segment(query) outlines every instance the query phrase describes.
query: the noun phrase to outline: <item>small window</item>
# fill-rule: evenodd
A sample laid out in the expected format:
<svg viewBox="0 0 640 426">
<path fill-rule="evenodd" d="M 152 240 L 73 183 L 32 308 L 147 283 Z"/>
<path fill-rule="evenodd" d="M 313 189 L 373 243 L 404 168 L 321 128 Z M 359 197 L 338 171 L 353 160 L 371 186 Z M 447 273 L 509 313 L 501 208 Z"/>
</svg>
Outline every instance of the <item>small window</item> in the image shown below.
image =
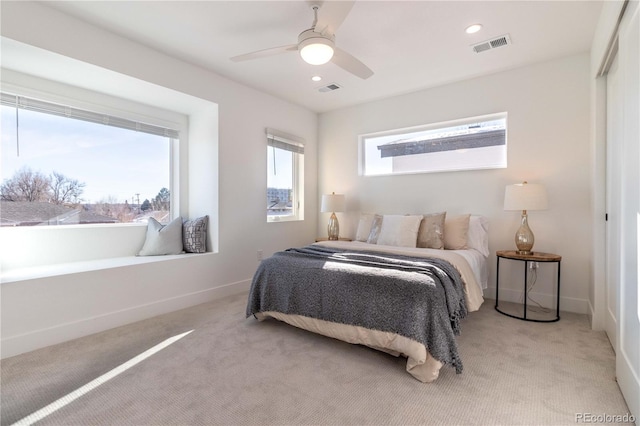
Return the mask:
<svg viewBox="0 0 640 426">
<path fill-rule="evenodd" d="M 501 168 L 507 167 L 507 113 L 493 115 L 422 126 L 364 135 L 360 136 L 361 161 L 359 174 L 367 176 L 482 169 Z"/>
<path fill-rule="evenodd" d="M 26 97 L 2 93 L 2 125 L 0 206 L 2 210 L 1 226 L 24 226 L 80 224 L 84 225 L 146 222 L 150 216 L 166 224 L 171 218 L 171 162 L 172 144 L 179 138 L 178 131 L 131 120 Z"/>
<path fill-rule="evenodd" d="M 267 129 L 267 222 L 286 220 L 303 220 L 303 212 L 304 140 L 292 135 L 272 129 Z"/>
</svg>

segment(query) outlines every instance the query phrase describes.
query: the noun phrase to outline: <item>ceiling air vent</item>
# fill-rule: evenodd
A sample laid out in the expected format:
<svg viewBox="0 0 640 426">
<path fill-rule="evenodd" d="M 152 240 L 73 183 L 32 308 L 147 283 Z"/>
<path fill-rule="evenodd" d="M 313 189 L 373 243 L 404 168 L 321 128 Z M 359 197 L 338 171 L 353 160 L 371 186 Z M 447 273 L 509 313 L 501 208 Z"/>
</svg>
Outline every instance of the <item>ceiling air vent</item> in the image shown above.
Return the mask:
<svg viewBox="0 0 640 426">
<path fill-rule="evenodd" d="M 325 86 L 323 86 L 318 89 L 320 93 L 321 92 L 328 92 L 336 90 L 341 88 L 343 86 L 341 86 L 336 83 L 332 83 Z"/>
<path fill-rule="evenodd" d="M 480 53 L 489 50 L 504 46 L 511 44 L 510 36 L 507 33 L 506 35 L 500 36 L 493 39 L 482 42 L 471 46 L 475 53 Z"/>
</svg>

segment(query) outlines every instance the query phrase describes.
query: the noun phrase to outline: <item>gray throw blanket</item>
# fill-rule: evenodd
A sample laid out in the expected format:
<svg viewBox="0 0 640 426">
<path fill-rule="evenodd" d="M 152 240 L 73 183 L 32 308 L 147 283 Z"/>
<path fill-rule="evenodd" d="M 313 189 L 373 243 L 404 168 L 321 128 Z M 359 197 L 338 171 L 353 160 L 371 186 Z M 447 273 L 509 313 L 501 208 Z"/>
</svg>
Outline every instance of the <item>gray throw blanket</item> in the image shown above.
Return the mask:
<svg viewBox="0 0 640 426">
<path fill-rule="evenodd" d="M 460 334 L 459 322 L 467 313 L 462 279 L 457 269 L 448 262 L 440 259 L 408 257 L 377 252 L 353 251 L 311 245 L 306 247 L 291 249 L 277 253 L 261 262 L 254 276 L 246 310 L 247 318 L 255 313 L 272 311 L 288 314 L 300 315 L 321 320 L 364 327 L 369 329 L 395 333 L 406 337 L 425 345 L 432 356 L 444 364 L 454 366 L 457 373 L 462 373 L 462 363 L 459 357 L 455 335 Z"/>
</svg>

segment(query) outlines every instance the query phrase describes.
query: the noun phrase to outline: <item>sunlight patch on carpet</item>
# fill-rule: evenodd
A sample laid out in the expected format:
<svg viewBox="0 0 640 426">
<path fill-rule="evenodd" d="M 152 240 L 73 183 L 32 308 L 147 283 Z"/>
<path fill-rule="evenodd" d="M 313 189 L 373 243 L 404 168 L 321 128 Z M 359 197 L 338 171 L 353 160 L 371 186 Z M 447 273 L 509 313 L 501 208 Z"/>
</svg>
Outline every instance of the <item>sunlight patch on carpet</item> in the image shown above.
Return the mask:
<svg viewBox="0 0 640 426">
<path fill-rule="evenodd" d="M 15 426 L 31 425 L 50 415 L 106 382 L 122 373 L 184 337 L 195 330 L 193 330 L 171 337 L 131 359 L 81 387 L 37 411 L 25 417 L 13 424 Z"/>
</svg>

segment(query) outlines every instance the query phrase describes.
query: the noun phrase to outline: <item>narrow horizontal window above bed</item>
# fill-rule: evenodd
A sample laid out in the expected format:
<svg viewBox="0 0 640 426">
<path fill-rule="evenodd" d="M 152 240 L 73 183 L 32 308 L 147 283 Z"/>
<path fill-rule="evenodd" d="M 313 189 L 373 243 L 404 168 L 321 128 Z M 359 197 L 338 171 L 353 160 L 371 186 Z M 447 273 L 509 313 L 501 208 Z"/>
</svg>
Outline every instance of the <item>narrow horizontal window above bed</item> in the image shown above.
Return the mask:
<svg viewBox="0 0 640 426">
<path fill-rule="evenodd" d="M 484 116 L 376 133 L 361 135 L 359 139 L 361 154 L 360 174 L 367 176 L 481 169 L 505 168 L 507 164 L 507 113 L 501 113 Z"/>
</svg>

